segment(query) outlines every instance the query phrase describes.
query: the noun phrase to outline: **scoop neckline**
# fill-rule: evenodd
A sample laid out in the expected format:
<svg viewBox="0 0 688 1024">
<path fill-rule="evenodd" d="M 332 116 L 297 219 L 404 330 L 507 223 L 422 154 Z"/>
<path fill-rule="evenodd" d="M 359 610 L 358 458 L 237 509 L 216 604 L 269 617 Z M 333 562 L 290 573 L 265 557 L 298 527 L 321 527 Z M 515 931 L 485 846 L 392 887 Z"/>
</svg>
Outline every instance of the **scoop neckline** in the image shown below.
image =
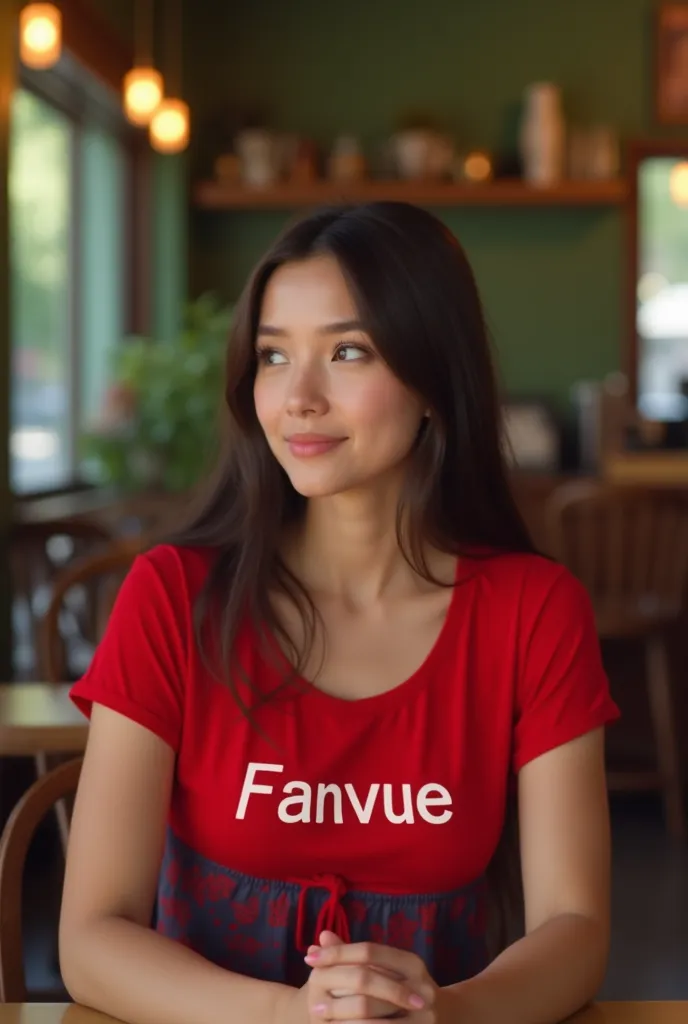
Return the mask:
<svg viewBox="0 0 688 1024">
<path fill-rule="evenodd" d="M 411 675 L 390 689 L 378 694 L 351 700 L 323 691 L 316 684 L 297 673 L 293 678 L 293 686 L 299 698 L 305 700 L 324 712 L 330 711 L 337 718 L 370 717 L 391 709 L 400 704 L 408 704 L 427 684 L 429 675 L 443 656 L 445 649 L 455 633 L 454 625 L 461 586 L 473 575 L 474 559 L 463 555 L 458 557 L 451 597 L 441 627 L 433 644 L 420 665 Z M 285 655 L 285 666 L 291 667 Z"/>
</svg>

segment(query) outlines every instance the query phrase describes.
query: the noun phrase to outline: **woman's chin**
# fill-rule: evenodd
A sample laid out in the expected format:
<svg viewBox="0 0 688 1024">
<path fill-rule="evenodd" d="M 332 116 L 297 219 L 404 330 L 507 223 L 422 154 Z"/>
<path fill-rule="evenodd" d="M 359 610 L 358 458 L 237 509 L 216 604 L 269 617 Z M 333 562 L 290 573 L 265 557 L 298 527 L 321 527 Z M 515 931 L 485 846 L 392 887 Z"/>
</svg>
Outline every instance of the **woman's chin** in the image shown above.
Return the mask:
<svg viewBox="0 0 688 1024">
<path fill-rule="evenodd" d="M 292 480 L 292 485 L 295 491 L 303 497 L 307 499 L 312 499 L 332 497 L 348 489 L 322 483 L 317 483 L 310 481 Z"/>
<path fill-rule="evenodd" d="M 329 474 L 318 474 L 294 473 L 289 475 L 290 481 L 295 491 L 305 498 L 311 499 L 332 497 L 360 486 L 359 482 L 347 479 L 337 478 Z"/>
<path fill-rule="evenodd" d="M 373 494 L 384 497 L 389 491 L 390 485 L 396 492 L 401 480 L 400 466 L 394 466 L 389 472 L 376 467 L 373 471 L 340 473 L 298 471 L 287 474 L 295 491 L 306 499 L 316 499 L 329 498 L 346 494 L 359 494 L 369 496 Z"/>
</svg>

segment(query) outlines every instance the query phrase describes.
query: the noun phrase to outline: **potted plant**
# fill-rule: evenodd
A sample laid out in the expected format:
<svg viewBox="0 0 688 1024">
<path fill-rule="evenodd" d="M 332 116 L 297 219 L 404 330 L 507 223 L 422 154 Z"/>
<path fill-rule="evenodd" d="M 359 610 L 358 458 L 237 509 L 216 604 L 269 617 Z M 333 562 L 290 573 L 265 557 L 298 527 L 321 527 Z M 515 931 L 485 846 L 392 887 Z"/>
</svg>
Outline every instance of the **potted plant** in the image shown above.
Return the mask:
<svg viewBox="0 0 688 1024">
<path fill-rule="evenodd" d="M 191 488 L 208 466 L 215 452 L 218 432 L 218 415 L 223 387 L 225 354 L 232 311 L 212 295 L 203 295 L 187 307 L 182 328 L 175 338 L 161 341 L 143 337 L 128 338 L 113 352 L 112 367 L 113 373 L 101 416 L 83 436 L 88 475 L 99 482 L 130 489 L 156 489 L 177 492 Z"/>
</svg>

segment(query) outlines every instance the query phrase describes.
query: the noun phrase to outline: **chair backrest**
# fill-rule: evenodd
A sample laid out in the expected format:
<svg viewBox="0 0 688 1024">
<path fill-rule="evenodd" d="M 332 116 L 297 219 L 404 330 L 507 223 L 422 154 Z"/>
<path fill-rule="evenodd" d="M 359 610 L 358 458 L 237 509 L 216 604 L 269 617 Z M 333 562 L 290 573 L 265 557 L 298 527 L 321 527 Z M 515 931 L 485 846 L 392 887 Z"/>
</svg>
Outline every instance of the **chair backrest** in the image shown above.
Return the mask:
<svg viewBox="0 0 688 1024">
<path fill-rule="evenodd" d="M 15 648 L 16 673 L 21 678 L 37 678 L 40 674 L 36 659 L 41 618 L 49 602 L 54 578 L 70 561 L 101 550 L 114 540 L 114 536 L 104 525 L 88 520 L 63 519 L 54 521 L 17 523 L 12 526 L 9 546 L 14 608 Z"/>
<path fill-rule="evenodd" d="M 40 662 L 44 680 L 48 682 L 69 682 L 66 650 L 67 642 L 81 643 L 83 664 L 78 666 L 80 676 L 86 668 L 93 650 L 101 638 L 119 588 L 137 554 L 144 549 L 144 539 L 138 538 L 116 541 L 97 554 L 79 559 L 65 567 L 54 580 L 51 599 L 41 625 L 40 646 Z"/>
<path fill-rule="evenodd" d="M 77 758 L 60 766 L 41 778 L 25 793 L 11 812 L 0 839 L 0 1003 L 24 1003 L 27 999 L 23 960 L 22 921 L 22 897 L 25 862 L 31 841 L 40 823 L 55 804 L 76 791 L 83 759 Z"/>
<path fill-rule="evenodd" d="M 583 582 L 596 604 L 601 606 L 621 602 L 650 616 L 661 609 L 665 613 L 679 614 L 683 603 L 688 575 L 688 500 L 682 494 L 668 490 L 607 485 L 590 481 L 567 484 L 553 492 L 547 504 L 546 517 L 550 553 L 565 565 Z"/>
</svg>

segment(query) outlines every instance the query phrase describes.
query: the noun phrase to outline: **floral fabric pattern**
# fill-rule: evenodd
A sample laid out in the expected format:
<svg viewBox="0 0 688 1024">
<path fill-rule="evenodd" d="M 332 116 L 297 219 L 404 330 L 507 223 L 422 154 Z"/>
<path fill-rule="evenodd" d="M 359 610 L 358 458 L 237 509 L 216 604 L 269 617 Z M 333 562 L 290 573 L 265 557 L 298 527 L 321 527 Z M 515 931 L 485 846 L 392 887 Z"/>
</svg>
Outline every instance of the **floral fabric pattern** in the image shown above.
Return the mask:
<svg viewBox="0 0 688 1024">
<path fill-rule="evenodd" d="M 299 986 L 306 982 L 309 970 L 302 960 L 305 950 L 323 927 L 332 927 L 349 942 L 371 941 L 411 951 L 421 957 L 438 986 L 446 986 L 473 976 L 487 965 L 486 931 L 486 887 L 483 879 L 461 890 L 443 894 L 399 895 L 347 891 L 342 879 L 324 875 L 311 880 L 265 880 L 238 873 L 199 856 L 169 829 L 158 889 L 156 928 L 161 934 L 186 945 L 221 967 L 255 978 Z"/>
</svg>

